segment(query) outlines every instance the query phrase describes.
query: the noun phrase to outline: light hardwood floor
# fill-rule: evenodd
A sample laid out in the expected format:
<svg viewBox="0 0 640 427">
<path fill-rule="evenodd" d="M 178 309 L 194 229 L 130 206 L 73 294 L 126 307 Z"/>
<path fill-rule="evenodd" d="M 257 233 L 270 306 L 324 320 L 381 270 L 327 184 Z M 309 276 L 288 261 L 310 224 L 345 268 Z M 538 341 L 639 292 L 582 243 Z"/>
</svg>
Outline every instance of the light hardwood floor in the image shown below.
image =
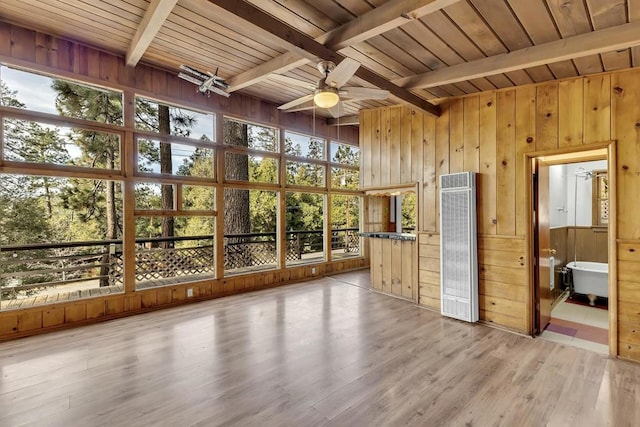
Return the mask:
<svg viewBox="0 0 640 427">
<path fill-rule="evenodd" d="M 0 344 L 0 425 L 95 426 L 188 426 L 192 425 L 291 426 L 331 425 L 346 426 L 412 425 L 419 426 L 607 426 L 638 425 L 640 418 L 640 366 L 581 349 L 528 338 L 480 325 L 469 325 L 368 290 L 367 272 L 358 272 L 258 292 L 219 299 Z"/>
</svg>

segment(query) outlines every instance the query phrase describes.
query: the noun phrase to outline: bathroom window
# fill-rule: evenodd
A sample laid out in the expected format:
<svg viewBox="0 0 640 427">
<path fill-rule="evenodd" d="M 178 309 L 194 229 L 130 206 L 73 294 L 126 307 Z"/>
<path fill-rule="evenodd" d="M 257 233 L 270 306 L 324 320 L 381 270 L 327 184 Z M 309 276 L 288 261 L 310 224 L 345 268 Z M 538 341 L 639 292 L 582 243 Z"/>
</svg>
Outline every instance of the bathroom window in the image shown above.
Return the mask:
<svg viewBox="0 0 640 427">
<path fill-rule="evenodd" d="M 609 197 L 608 176 L 606 170 L 593 171 L 594 180 L 593 181 L 592 204 L 593 208 L 592 217 L 593 226 L 601 227 L 605 227 L 608 225 L 609 215 Z"/>
</svg>

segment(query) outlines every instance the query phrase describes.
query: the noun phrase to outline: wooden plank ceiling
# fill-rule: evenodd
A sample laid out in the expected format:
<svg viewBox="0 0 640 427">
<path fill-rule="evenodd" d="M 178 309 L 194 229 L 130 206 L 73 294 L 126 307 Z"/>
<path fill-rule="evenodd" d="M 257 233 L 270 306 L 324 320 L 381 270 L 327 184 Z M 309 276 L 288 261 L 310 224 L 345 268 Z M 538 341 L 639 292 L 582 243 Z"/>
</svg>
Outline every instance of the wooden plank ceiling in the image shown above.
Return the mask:
<svg viewBox="0 0 640 427">
<path fill-rule="evenodd" d="M 221 0 L 2 0 L 1 20 L 86 43 L 125 55 L 129 64 L 135 64 L 138 60 L 178 71 L 178 66 L 183 63 L 205 70 L 219 69 L 219 74 L 232 84 L 232 89 L 278 103 L 284 103 L 311 93 L 308 89 L 292 86 L 267 78 L 270 71 L 314 84 L 320 76 L 316 66 L 318 53 L 309 47 L 312 42 L 329 51 L 359 61 L 363 68 L 381 76 L 393 87 L 432 102 L 440 98 L 638 66 L 640 62 L 640 26 L 640 11 L 640 0 L 269 0 L 232 1 Z M 393 96 L 389 100 L 345 102 L 340 115 L 355 115 L 359 109 L 405 102 L 411 97 Z M 350 86 L 376 87 L 368 79 L 356 76 L 349 81 Z M 262 21 L 256 12 L 265 12 L 280 21 L 277 28 Z M 293 27 L 283 39 L 283 24 Z M 329 116 L 325 110 L 317 110 L 317 114 Z M 294 38 L 297 33 L 308 39 Z"/>
</svg>

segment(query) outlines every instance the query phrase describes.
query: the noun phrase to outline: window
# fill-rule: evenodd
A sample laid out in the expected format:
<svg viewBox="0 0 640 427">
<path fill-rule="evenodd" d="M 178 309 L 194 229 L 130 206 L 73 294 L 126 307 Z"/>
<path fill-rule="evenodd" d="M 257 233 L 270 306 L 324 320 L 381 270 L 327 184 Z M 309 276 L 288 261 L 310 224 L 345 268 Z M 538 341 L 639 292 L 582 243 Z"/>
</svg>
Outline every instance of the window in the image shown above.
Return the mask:
<svg viewBox="0 0 640 427">
<path fill-rule="evenodd" d="M 278 159 L 262 155 L 252 154 L 245 154 L 233 152 L 225 152 L 225 180 L 230 181 L 240 181 L 278 184 Z"/>
<path fill-rule="evenodd" d="M 286 161 L 286 170 L 287 184 L 303 186 L 324 187 L 325 183 L 325 166 L 313 163 L 308 163 L 292 161 Z"/>
<path fill-rule="evenodd" d="M 278 130 L 274 128 L 249 123 L 225 117 L 223 130 L 224 138 L 224 143 L 229 145 L 243 147 L 250 149 L 271 152 L 279 152 L 279 146 Z"/>
<path fill-rule="evenodd" d="M 214 150 L 195 146 L 149 139 L 143 138 L 137 138 L 138 165 L 138 171 L 145 173 L 162 174 L 208 178 L 213 178 L 214 174 Z"/>
<path fill-rule="evenodd" d="M 359 186 L 359 171 L 356 169 L 350 169 L 338 167 L 331 167 L 331 188 L 335 188 L 353 190 L 358 190 Z"/>
<path fill-rule="evenodd" d="M 0 303 L 2 309 L 17 307 L 25 297 L 38 297 L 38 303 L 56 302 L 59 298 L 78 298 L 82 296 L 101 295 L 105 289 L 110 293 L 123 291 L 122 266 L 122 228 L 123 224 L 122 201 L 122 188 L 119 182 L 96 179 L 0 174 Z"/>
<path fill-rule="evenodd" d="M 237 189 L 227 188 L 224 193 L 225 267 L 225 273 L 233 274 L 270 268 L 278 267 L 277 220 L 278 195 L 275 191 Z"/>
<path fill-rule="evenodd" d="M 351 195 L 342 195 L 336 194 L 331 196 L 331 249 L 332 259 L 360 256 L 361 254 L 360 247 L 361 249 L 359 233 L 361 196 Z"/>
<path fill-rule="evenodd" d="M 286 265 L 292 265 L 324 261 L 324 196 L 320 194 L 315 194 L 296 192 L 286 192 L 286 240 L 287 244 L 286 253 Z"/>
<path fill-rule="evenodd" d="M 56 115 L 104 123 L 119 125 L 123 124 L 123 109 L 122 94 L 116 91 L 73 82 L 63 79 L 54 78 L 11 68 L 4 66 L 0 66 L 0 105 L 24 109 Z"/>
<path fill-rule="evenodd" d="M 302 157 L 311 159 L 324 160 L 325 158 L 325 147 L 326 143 L 324 139 L 307 136 L 287 131 L 285 134 L 285 154 L 289 156 Z"/>
<path fill-rule="evenodd" d="M 594 226 L 605 227 L 608 225 L 609 217 L 609 195 L 608 176 L 606 170 L 600 170 L 598 171 L 593 171 L 592 209 L 592 222 Z"/>
<path fill-rule="evenodd" d="M 359 165 L 360 151 L 358 147 L 331 141 L 331 162 L 338 163 L 346 165 L 357 166 Z"/>
<path fill-rule="evenodd" d="M 210 142 L 215 140 L 215 118 L 213 114 L 200 112 L 172 105 L 168 105 L 140 97 L 136 97 L 135 122 L 136 129 L 144 131 L 155 132 L 165 135 L 180 136 L 206 142 Z"/>
<path fill-rule="evenodd" d="M 120 136 L 116 134 L 78 128 L 73 128 L 17 119 L 5 118 L 3 127 L 4 141 L 3 159 L 10 161 L 16 161 L 30 163 L 77 166 L 90 168 L 120 170 Z"/>
<path fill-rule="evenodd" d="M 214 244 L 215 217 L 207 216 L 140 216 L 135 219 L 136 231 L 136 255 L 135 263 L 136 289 L 164 286 L 182 282 L 198 280 L 214 277 L 215 269 Z"/>
</svg>

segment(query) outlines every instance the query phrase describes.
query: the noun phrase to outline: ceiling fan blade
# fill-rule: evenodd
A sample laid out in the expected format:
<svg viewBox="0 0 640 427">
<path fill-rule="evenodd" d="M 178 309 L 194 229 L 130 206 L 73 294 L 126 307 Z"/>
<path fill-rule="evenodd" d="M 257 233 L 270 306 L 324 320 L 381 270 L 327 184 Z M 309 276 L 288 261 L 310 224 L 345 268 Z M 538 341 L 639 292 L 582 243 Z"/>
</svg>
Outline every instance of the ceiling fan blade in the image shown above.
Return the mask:
<svg viewBox="0 0 640 427">
<path fill-rule="evenodd" d="M 306 95 L 304 96 L 289 102 L 279 106 L 278 109 L 283 110 L 288 110 L 293 107 L 295 107 L 306 102 L 311 101 L 313 100 L 313 96 L 311 93 L 310 95 Z"/>
<path fill-rule="evenodd" d="M 286 112 L 290 112 L 305 111 L 314 109 L 316 106 L 313 100 L 311 100 L 302 104 L 287 109 Z"/>
<path fill-rule="evenodd" d="M 335 106 L 328 108 L 327 110 L 332 117 L 334 118 L 338 118 L 343 111 L 342 105 L 339 101 Z"/>
<path fill-rule="evenodd" d="M 340 96 L 351 100 L 368 99 L 387 99 L 390 93 L 388 90 L 377 89 L 375 88 L 355 87 L 344 87 L 340 89 Z"/>
<path fill-rule="evenodd" d="M 315 89 L 315 84 L 314 84 L 300 80 L 295 79 L 287 76 L 276 74 L 270 74 L 268 78 L 284 83 L 289 86 L 296 86 L 305 88 L 311 90 Z"/>
<path fill-rule="evenodd" d="M 340 88 L 343 85 L 350 79 L 351 79 L 360 66 L 361 64 L 357 61 L 350 58 L 346 58 L 340 62 L 327 76 L 326 83 L 331 86 Z"/>
</svg>

